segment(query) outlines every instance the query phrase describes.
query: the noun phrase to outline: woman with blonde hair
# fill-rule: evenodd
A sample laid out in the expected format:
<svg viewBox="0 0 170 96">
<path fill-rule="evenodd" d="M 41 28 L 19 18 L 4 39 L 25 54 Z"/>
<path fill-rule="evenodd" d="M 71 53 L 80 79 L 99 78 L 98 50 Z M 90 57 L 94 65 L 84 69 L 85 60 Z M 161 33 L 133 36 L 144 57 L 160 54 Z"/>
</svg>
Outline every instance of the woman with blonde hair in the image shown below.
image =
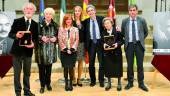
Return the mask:
<svg viewBox="0 0 170 96">
<path fill-rule="evenodd" d="M 73 70 L 75 66 L 77 55 L 77 49 L 79 41 L 79 36 L 78 29 L 75 27 L 73 27 L 73 22 L 71 14 L 66 14 L 63 19 L 62 25 L 59 29 L 58 35 L 59 45 L 59 46 L 61 50 L 60 52 L 61 56 L 60 58 L 61 58 L 62 67 L 64 67 L 64 71 L 65 85 L 65 90 L 68 91 L 72 91 L 73 89 L 72 85 L 73 75 Z M 68 79 L 68 74 L 70 78 L 70 80 L 68 80 Z"/>
<path fill-rule="evenodd" d="M 77 83 L 76 80 L 76 76 L 75 71 L 76 71 L 74 68 L 73 81 L 73 86 L 76 86 L 77 85 L 81 87 L 82 85 L 81 81 L 79 80 L 81 80 L 81 76 L 83 67 L 83 61 L 85 57 L 84 41 L 83 34 L 83 30 L 82 32 L 83 27 L 81 23 L 83 22 L 81 22 L 82 16 L 82 8 L 79 6 L 75 6 L 74 9 L 74 16 L 73 20 L 74 18 L 73 25 L 73 26 L 77 27 L 79 31 L 79 44 L 77 50 L 77 54 L 78 68 L 78 72 Z"/>
<path fill-rule="evenodd" d="M 45 87 L 46 86 L 48 91 L 51 91 L 52 89 L 50 82 L 51 84 L 51 76 L 52 64 L 56 62 L 57 60 L 57 50 L 56 46 L 57 42 L 58 28 L 58 26 L 53 20 L 55 13 L 55 12 L 53 8 L 46 8 L 44 11 L 44 16 L 45 16 L 44 20 L 40 23 L 39 24 L 39 38 L 36 44 L 35 54 L 36 56 L 36 62 L 38 63 L 39 73 L 40 83 L 41 87 L 40 89 L 40 93 L 44 93 Z"/>
</svg>

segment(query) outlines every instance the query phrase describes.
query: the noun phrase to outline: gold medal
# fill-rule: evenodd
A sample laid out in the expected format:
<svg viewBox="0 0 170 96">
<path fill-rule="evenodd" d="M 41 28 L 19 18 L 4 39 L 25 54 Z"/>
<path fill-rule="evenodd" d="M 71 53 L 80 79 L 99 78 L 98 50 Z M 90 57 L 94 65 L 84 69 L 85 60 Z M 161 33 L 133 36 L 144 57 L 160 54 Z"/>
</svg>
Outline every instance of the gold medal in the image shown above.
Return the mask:
<svg viewBox="0 0 170 96">
<path fill-rule="evenodd" d="M 27 44 L 27 40 L 26 41 L 25 39 L 24 44 Z"/>
</svg>

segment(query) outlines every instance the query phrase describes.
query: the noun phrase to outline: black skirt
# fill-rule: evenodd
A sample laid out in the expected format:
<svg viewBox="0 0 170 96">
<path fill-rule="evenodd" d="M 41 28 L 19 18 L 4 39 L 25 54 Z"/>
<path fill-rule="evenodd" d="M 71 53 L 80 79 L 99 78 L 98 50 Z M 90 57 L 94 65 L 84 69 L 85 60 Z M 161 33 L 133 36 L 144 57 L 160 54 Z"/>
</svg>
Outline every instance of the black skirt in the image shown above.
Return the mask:
<svg viewBox="0 0 170 96">
<path fill-rule="evenodd" d="M 123 66 L 122 58 L 122 54 L 120 53 L 118 54 L 113 51 L 106 51 L 108 52 L 104 52 L 104 72 L 106 77 L 117 77 L 115 78 L 120 77 L 124 76 L 123 75 L 123 68 L 122 64 Z"/>
<path fill-rule="evenodd" d="M 61 61 L 62 67 L 67 68 L 71 68 L 75 67 L 75 63 L 76 63 L 77 56 L 76 52 L 72 53 L 73 54 L 69 54 L 65 52 L 62 52 L 61 50 L 61 56 L 60 54 L 61 58 Z"/>
</svg>

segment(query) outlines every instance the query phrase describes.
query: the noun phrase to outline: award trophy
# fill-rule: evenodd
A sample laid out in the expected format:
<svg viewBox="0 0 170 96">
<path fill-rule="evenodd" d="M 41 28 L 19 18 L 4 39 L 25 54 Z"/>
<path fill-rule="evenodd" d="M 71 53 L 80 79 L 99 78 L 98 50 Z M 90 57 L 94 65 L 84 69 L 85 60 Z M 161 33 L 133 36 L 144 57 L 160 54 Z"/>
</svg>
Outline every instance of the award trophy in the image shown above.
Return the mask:
<svg viewBox="0 0 170 96">
<path fill-rule="evenodd" d="M 116 39 L 114 35 L 110 35 L 112 36 L 104 36 L 104 44 L 105 42 L 108 46 L 105 47 L 105 50 L 110 50 L 115 49 L 114 45 L 112 44 L 114 44 Z"/>
<path fill-rule="evenodd" d="M 22 31 L 20 32 L 24 33 L 23 37 L 19 39 L 19 46 L 31 45 L 32 41 L 32 35 L 30 31 Z"/>
</svg>

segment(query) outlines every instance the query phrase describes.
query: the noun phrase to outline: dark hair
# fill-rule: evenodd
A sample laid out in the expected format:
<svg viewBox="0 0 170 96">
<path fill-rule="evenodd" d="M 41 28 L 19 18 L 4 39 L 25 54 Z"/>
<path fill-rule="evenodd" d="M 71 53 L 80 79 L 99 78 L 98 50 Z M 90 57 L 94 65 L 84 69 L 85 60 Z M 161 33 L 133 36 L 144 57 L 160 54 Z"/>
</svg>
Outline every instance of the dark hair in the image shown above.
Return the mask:
<svg viewBox="0 0 170 96">
<path fill-rule="evenodd" d="M 138 11 L 138 6 L 135 4 L 131 4 L 128 6 L 128 10 L 130 10 L 132 8 L 136 8 Z"/>
</svg>

